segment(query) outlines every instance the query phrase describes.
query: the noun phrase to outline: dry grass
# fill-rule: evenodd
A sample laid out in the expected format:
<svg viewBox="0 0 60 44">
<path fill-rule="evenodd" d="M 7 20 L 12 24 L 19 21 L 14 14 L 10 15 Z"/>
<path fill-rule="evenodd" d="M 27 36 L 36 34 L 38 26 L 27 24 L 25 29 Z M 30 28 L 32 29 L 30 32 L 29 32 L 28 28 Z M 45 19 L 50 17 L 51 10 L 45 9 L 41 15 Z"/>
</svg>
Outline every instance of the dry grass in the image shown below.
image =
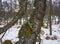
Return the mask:
<svg viewBox="0 0 60 44">
<path fill-rule="evenodd" d="M 47 35 L 45 39 L 48 40 L 51 38 L 48 36 Z"/>
<path fill-rule="evenodd" d="M 11 40 L 6 40 L 2 43 L 5 44 L 12 44 Z"/>
</svg>

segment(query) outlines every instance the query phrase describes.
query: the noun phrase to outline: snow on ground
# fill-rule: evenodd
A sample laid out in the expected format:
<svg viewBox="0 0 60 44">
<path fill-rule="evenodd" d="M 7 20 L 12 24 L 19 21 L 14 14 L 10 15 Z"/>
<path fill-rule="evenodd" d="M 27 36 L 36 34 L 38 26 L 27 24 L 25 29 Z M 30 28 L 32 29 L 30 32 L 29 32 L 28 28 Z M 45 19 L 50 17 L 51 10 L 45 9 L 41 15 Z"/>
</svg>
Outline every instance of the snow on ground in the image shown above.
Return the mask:
<svg viewBox="0 0 60 44">
<path fill-rule="evenodd" d="M 0 28 L 4 27 L 4 25 L 0 25 Z"/>
<path fill-rule="evenodd" d="M 45 33 L 42 35 L 41 33 L 41 37 L 42 41 L 41 39 L 41 44 L 60 44 L 60 30 L 59 25 L 52 25 L 52 34 L 53 32 L 52 36 L 56 35 L 58 37 L 57 40 L 50 40 L 52 39 L 47 40 L 45 39 L 46 35 L 50 36 L 49 33 L 49 29 L 44 28 L 40 29 L 43 30 Z M 9 40 L 10 40 L 14 43 L 13 44 L 19 40 L 17 36 L 18 36 L 18 33 L 20 29 L 21 25 L 15 25 L 13 26 L 9 29 L 8 30 L 2 39 L 2 41 Z M 0 39 L 2 37 L 3 33 L 0 35 Z M 36 42 L 36 44 L 40 43 L 38 42 Z"/>
<path fill-rule="evenodd" d="M 60 44 L 60 30 L 59 25 L 52 25 L 52 36 L 49 35 L 49 29 L 44 28 L 40 29 L 43 30 L 45 33 L 42 35 L 41 33 L 41 37 L 42 41 L 41 39 L 41 44 Z M 57 36 L 57 40 L 50 40 L 52 39 L 46 40 L 45 38 L 47 35 L 51 37 L 56 36 Z M 36 42 L 36 44 L 40 43 L 38 42 Z"/>
<path fill-rule="evenodd" d="M 9 29 L 8 30 L 2 39 L 2 41 L 8 40 L 12 40 L 12 42 L 15 42 L 19 40 L 17 36 L 18 36 L 18 32 L 19 32 L 21 26 L 19 25 L 15 25 L 13 26 Z M 0 37 L 1 38 L 3 34 L 1 34 Z"/>
<path fill-rule="evenodd" d="M 40 44 L 60 44 L 60 41 L 56 40 L 42 40 L 42 43 Z"/>
</svg>

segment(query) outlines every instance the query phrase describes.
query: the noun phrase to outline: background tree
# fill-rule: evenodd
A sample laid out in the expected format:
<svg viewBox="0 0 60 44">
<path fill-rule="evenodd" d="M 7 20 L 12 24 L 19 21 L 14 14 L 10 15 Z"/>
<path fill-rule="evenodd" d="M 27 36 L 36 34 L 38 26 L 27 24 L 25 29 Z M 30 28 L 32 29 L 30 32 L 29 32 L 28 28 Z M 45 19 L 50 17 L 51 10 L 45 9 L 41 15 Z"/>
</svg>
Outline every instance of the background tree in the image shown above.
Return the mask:
<svg viewBox="0 0 60 44">
<path fill-rule="evenodd" d="M 1 23 L 1 14 L 2 4 L 2 0 L 0 0 L 0 25 Z"/>
<path fill-rule="evenodd" d="M 52 10 L 52 0 L 50 0 L 50 13 L 49 17 L 50 29 L 50 35 L 52 35 L 52 26 L 51 28 L 52 24 L 51 20 Z"/>
</svg>

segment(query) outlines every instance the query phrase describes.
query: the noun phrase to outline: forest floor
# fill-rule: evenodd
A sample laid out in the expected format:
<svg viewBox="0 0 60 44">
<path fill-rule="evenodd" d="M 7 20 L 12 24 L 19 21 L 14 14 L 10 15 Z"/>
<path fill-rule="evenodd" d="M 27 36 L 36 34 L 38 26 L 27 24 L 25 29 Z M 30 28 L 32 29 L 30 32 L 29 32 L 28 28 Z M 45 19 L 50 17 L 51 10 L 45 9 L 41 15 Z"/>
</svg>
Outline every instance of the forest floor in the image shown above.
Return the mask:
<svg viewBox="0 0 60 44">
<path fill-rule="evenodd" d="M 41 44 L 60 44 L 60 24 L 56 25 L 52 25 L 52 35 L 49 35 L 50 33 L 49 27 L 47 30 L 47 28 L 43 28 L 41 29 L 43 33 L 41 33 L 41 37 L 42 41 L 41 39 Z M 38 44 L 38 43 L 39 42 L 35 43 Z"/>
<path fill-rule="evenodd" d="M 41 36 L 41 44 L 60 44 L 60 24 L 56 24 L 58 25 L 52 25 L 52 35 L 49 35 L 50 31 L 49 33 L 49 28 L 43 28 L 42 26 L 41 31 L 42 29 Z M 9 40 L 10 40 L 14 43 L 13 44 L 15 44 L 15 41 L 16 43 L 19 39 L 18 38 L 18 33 L 20 29 L 21 25 L 15 25 L 13 26 L 9 29 L 8 29 L 6 33 L 2 39 L 2 41 Z M 4 33 L 2 33 L 1 35 L 0 33 L 0 38 L 1 38 Z M 38 42 L 35 43 L 38 44 Z"/>
</svg>

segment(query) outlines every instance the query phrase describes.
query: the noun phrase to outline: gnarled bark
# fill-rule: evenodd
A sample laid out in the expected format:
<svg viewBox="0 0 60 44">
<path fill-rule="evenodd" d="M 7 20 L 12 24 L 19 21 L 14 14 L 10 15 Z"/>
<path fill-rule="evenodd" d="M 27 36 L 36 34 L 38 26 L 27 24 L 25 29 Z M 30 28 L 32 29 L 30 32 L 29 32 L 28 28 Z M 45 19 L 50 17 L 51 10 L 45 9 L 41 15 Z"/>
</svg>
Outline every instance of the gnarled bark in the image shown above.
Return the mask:
<svg viewBox="0 0 60 44">
<path fill-rule="evenodd" d="M 24 24 L 23 24 L 23 26 L 21 27 L 21 30 L 19 32 L 18 36 L 19 36 L 19 41 L 16 44 L 35 44 L 36 43 L 36 38 L 38 37 L 40 39 L 40 31 L 41 31 L 41 26 L 42 26 L 43 19 L 45 15 L 45 9 L 46 9 L 46 0 L 36 0 L 34 1 L 34 7 L 36 8 L 34 9 L 33 13 L 31 14 L 29 21 Z M 28 29 L 29 30 L 30 29 L 30 31 L 28 31 L 28 34 L 26 34 Z M 29 34 L 31 30 L 32 34 Z M 30 28 L 29 27 L 30 27 Z M 28 28 L 29 28 L 29 29 Z M 28 35 L 28 36 L 27 36 Z M 40 42 L 40 41 L 39 42 Z"/>
</svg>

